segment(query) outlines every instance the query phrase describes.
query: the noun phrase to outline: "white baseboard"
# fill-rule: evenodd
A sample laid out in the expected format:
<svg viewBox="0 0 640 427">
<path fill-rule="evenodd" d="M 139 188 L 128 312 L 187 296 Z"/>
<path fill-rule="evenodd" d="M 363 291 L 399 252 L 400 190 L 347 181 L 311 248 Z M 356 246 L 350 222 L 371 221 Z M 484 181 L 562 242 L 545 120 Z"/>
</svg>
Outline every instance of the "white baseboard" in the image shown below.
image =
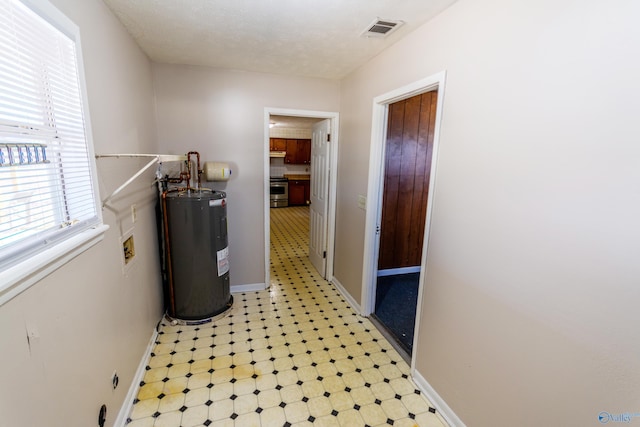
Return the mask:
<svg viewBox="0 0 640 427">
<path fill-rule="evenodd" d="M 434 389 L 418 371 L 414 369 L 412 373 L 412 378 L 418 387 L 428 400 L 435 406 L 436 410 L 450 427 L 466 427 L 462 421 L 453 411 Z"/>
<path fill-rule="evenodd" d="M 422 270 L 420 266 L 413 266 L 411 267 L 406 267 L 389 269 L 379 270 L 377 272 L 377 276 L 380 277 L 386 276 L 406 274 L 414 273 L 418 273 Z"/>
<path fill-rule="evenodd" d="M 140 383 L 143 379 L 146 371 L 146 367 L 151 356 L 150 355 L 155 345 L 158 335 L 157 327 L 156 327 L 146 348 L 142 358 L 131 383 L 129 389 L 122 406 L 114 423 L 114 427 L 125 427 L 128 416 L 131 412 L 134 400 L 138 394 Z"/>
<path fill-rule="evenodd" d="M 360 306 L 354 299 L 346 290 L 340 282 L 334 277 L 331 281 L 331 282 L 345 299 L 358 314 L 361 314 L 361 308 Z"/>
<path fill-rule="evenodd" d="M 261 291 L 267 289 L 265 283 L 257 283 L 253 284 L 237 285 L 230 286 L 230 291 L 232 294 L 235 293 L 252 292 Z"/>
</svg>

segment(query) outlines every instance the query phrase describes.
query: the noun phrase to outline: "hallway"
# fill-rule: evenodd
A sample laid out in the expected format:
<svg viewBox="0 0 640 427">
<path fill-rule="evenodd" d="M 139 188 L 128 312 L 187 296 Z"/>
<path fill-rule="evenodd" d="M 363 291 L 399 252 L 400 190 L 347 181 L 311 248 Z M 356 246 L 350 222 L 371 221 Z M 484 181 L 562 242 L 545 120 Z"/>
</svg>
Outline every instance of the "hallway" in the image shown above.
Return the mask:
<svg viewBox="0 0 640 427">
<path fill-rule="evenodd" d="M 409 378 L 409 367 L 369 321 L 357 315 L 330 283 L 319 277 L 308 259 L 308 206 L 271 209 L 271 285 L 268 290 L 234 295 L 234 305 L 229 315 L 212 323 L 196 326 L 172 326 L 163 321 L 129 418 L 128 427 L 259 426 L 411 426 L 442 427 L 446 425 Z"/>
</svg>

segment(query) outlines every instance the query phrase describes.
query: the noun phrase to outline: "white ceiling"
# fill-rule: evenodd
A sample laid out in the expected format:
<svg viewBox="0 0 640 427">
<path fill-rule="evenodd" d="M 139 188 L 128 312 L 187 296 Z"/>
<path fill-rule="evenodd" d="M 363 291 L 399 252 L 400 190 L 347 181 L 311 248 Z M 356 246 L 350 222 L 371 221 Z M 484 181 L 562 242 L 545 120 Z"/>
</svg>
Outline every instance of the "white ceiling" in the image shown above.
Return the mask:
<svg viewBox="0 0 640 427">
<path fill-rule="evenodd" d="M 454 0 L 104 0 L 128 30 L 146 54 L 155 62 L 197 65 L 281 74 L 337 79 L 342 78 L 456 1 Z M 360 37 L 360 35 L 376 18 L 405 21 L 404 25 L 385 39 Z"/>
</svg>

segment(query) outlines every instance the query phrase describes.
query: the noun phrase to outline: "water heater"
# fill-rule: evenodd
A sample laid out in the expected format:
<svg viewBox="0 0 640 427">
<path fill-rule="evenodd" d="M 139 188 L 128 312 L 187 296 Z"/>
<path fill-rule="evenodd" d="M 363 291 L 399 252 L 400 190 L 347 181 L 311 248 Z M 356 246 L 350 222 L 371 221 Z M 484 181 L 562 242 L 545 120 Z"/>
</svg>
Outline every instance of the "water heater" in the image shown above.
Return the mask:
<svg viewBox="0 0 640 427">
<path fill-rule="evenodd" d="M 230 293 L 227 228 L 226 193 L 205 188 L 194 188 L 164 192 L 162 196 L 161 223 L 163 284 L 167 314 L 170 318 L 187 322 L 205 320 L 221 314 L 232 306 L 232 297 Z"/>
</svg>

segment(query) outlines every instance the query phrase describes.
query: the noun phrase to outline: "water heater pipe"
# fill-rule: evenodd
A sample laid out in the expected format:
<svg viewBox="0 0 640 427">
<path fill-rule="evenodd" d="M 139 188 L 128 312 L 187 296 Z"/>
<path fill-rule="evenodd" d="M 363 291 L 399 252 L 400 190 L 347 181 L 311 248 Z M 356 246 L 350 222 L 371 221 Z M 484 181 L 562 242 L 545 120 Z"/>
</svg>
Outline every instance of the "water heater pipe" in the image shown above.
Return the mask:
<svg viewBox="0 0 640 427">
<path fill-rule="evenodd" d="M 190 174 L 191 168 L 191 155 L 195 155 L 197 160 L 196 161 L 197 184 L 197 188 L 195 189 L 201 190 L 201 179 L 202 171 L 200 163 L 200 153 L 195 151 L 191 151 L 187 153 L 188 172 L 187 187 L 190 190 L 191 172 Z"/>
</svg>

